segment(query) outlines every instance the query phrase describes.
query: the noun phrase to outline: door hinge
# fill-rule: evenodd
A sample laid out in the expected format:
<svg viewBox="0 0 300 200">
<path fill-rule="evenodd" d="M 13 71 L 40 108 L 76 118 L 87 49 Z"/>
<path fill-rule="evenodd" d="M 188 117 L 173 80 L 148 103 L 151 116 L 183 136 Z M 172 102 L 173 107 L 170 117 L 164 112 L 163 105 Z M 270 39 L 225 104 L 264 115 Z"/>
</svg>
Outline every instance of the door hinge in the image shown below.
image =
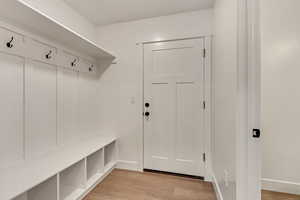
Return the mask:
<svg viewBox="0 0 300 200">
<path fill-rule="evenodd" d="M 206 56 L 206 49 L 204 47 L 203 52 L 203 58 L 207 57 Z"/>
<path fill-rule="evenodd" d="M 206 109 L 206 103 L 207 102 L 203 101 L 203 109 Z"/>
<path fill-rule="evenodd" d="M 206 162 L 206 153 L 203 153 L 203 162 Z"/>
</svg>

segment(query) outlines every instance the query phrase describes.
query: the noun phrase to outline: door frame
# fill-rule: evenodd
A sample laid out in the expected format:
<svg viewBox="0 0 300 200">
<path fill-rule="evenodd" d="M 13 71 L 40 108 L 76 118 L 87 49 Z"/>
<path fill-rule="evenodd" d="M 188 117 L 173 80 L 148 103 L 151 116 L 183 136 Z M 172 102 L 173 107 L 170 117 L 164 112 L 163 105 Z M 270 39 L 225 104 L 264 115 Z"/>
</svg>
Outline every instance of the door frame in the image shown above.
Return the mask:
<svg viewBox="0 0 300 200">
<path fill-rule="evenodd" d="M 166 42 L 185 40 L 199 39 L 203 39 L 204 43 L 204 47 L 206 50 L 203 66 L 204 64 L 204 98 L 206 102 L 206 108 L 204 111 L 204 142 L 206 158 L 205 167 L 205 171 L 204 175 L 205 181 L 211 181 L 211 169 L 210 171 L 211 163 L 211 132 L 212 126 L 211 122 L 212 112 L 212 85 L 211 81 L 212 81 L 211 61 L 212 57 L 211 56 L 212 46 L 211 41 L 212 43 L 212 38 L 211 34 L 206 36 L 200 36 L 181 38 L 175 38 L 169 39 L 148 41 L 140 42 L 136 43 L 139 56 L 140 57 L 139 62 L 140 66 L 142 66 L 141 74 L 142 80 L 142 85 L 141 89 L 142 93 L 142 103 L 141 107 L 143 113 L 144 109 L 144 50 L 144 45 L 153 43 Z M 141 115 L 141 120 L 142 132 L 140 135 L 138 148 L 140 156 L 139 157 L 139 166 L 138 170 L 143 173 L 144 167 L 144 117 L 145 116 Z M 203 159 L 201 154 L 198 159 Z M 203 56 L 202 54 L 198 56 Z"/>
<path fill-rule="evenodd" d="M 261 140 L 253 137 L 253 129 L 260 129 L 260 87 L 261 68 L 260 55 L 261 51 L 260 40 L 260 15 L 259 0 L 239 0 L 238 3 L 238 75 L 238 85 L 237 92 L 238 96 L 237 119 L 237 146 L 237 150 L 236 154 L 237 158 L 237 192 L 236 199 L 261 200 Z"/>
</svg>

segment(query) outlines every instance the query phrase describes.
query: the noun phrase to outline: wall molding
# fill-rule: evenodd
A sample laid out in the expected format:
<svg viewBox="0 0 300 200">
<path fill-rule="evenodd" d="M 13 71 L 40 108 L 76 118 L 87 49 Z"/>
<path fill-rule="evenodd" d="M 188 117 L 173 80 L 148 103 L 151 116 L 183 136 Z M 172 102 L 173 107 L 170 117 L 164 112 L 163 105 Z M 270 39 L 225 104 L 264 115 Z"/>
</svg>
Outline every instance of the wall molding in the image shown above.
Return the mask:
<svg viewBox="0 0 300 200">
<path fill-rule="evenodd" d="M 300 195 L 300 183 L 290 182 L 291 181 L 286 181 L 271 179 L 263 178 L 262 181 L 262 188 L 263 190 L 267 190 L 271 191 L 287 193 L 292 194 Z"/>
<path fill-rule="evenodd" d="M 130 161 L 122 160 L 118 160 L 116 168 L 121 169 L 129 170 L 134 171 L 139 171 L 139 163 L 136 161 Z"/>
<path fill-rule="evenodd" d="M 217 179 L 214 173 L 215 172 L 211 172 L 212 182 L 214 190 L 216 194 L 217 200 L 224 200 L 219 186 Z"/>
</svg>

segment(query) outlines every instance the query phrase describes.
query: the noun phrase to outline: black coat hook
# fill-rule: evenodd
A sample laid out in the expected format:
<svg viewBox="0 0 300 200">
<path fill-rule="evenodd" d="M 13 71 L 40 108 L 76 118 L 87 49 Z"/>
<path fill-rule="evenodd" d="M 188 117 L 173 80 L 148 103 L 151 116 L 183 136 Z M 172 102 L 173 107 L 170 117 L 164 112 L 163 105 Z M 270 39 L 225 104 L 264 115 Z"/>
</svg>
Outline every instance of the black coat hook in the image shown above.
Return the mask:
<svg viewBox="0 0 300 200">
<path fill-rule="evenodd" d="M 51 59 L 52 58 L 51 53 L 52 55 L 52 51 L 51 49 L 47 55 L 46 53 L 46 57 L 45 55 L 46 59 Z"/>
<path fill-rule="evenodd" d="M 13 46 L 12 41 L 13 43 L 14 37 L 12 36 L 10 41 L 6 43 L 6 45 L 8 48 L 12 48 Z"/>
<path fill-rule="evenodd" d="M 75 58 L 73 62 L 71 62 L 71 65 L 72 67 L 76 66 L 77 58 L 76 60 Z"/>
</svg>

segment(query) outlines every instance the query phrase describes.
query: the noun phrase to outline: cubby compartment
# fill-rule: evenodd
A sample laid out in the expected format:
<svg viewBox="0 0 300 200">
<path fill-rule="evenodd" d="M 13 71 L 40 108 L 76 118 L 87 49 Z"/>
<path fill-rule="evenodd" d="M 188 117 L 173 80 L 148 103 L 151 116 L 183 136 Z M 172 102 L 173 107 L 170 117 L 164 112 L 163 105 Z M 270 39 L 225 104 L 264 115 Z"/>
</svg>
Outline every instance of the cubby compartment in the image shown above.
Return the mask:
<svg viewBox="0 0 300 200">
<path fill-rule="evenodd" d="M 104 147 L 104 160 L 105 170 L 107 170 L 111 169 L 114 164 L 115 166 L 116 160 L 116 143 L 115 141 L 109 144 Z"/>
<path fill-rule="evenodd" d="M 22 194 L 12 200 L 58 200 L 58 181 L 57 176 L 52 176 L 54 177 L 50 178 L 32 189 L 27 192 Z"/>
<path fill-rule="evenodd" d="M 82 195 L 84 191 L 86 179 L 85 166 L 85 162 L 86 161 L 82 160 L 66 169 L 60 173 L 59 174 L 60 188 L 59 190 L 60 200 L 72 200 L 76 199 Z"/>
<path fill-rule="evenodd" d="M 87 157 L 86 161 L 87 167 L 87 183 L 88 185 L 92 185 L 103 175 L 104 169 L 104 156 L 103 149 L 101 149 Z"/>
</svg>

